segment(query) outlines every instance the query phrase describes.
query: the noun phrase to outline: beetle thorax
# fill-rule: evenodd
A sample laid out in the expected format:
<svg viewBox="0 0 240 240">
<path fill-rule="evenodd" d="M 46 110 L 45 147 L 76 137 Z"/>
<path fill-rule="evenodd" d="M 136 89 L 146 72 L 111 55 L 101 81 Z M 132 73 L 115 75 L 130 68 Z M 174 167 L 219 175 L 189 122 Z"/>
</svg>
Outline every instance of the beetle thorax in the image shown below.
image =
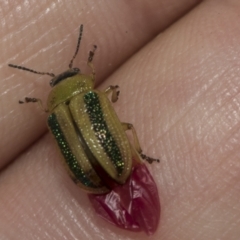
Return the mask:
<svg viewBox="0 0 240 240">
<path fill-rule="evenodd" d="M 93 81 L 92 77 L 88 75 L 77 74 L 73 76 L 66 78 L 53 87 L 48 97 L 47 104 L 48 109 L 50 112 L 58 105 L 62 103 L 67 102 L 74 96 L 78 94 L 84 93 L 93 89 Z"/>
</svg>

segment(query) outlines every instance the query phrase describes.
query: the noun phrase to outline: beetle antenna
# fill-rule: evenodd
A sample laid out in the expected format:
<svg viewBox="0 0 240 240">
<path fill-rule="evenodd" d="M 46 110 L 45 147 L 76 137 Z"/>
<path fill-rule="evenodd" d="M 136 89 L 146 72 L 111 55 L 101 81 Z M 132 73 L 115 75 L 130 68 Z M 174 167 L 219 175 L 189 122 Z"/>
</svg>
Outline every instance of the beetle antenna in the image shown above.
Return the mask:
<svg viewBox="0 0 240 240">
<path fill-rule="evenodd" d="M 47 72 L 39 72 L 25 67 L 12 64 L 8 64 L 9 67 L 15 68 L 31 72 L 37 74 L 44 75 L 48 75 L 52 77 L 55 77 L 55 74 Z"/>
<path fill-rule="evenodd" d="M 82 24 L 80 25 L 80 29 L 77 45 L 76 50 L 69 64 L 69 68 L 71 69 L 73 64 L 73 62 L 75 58 L 77 55 L 79 49 L 82 36 L 83 29 L 83 25 Z"/>
</svg>

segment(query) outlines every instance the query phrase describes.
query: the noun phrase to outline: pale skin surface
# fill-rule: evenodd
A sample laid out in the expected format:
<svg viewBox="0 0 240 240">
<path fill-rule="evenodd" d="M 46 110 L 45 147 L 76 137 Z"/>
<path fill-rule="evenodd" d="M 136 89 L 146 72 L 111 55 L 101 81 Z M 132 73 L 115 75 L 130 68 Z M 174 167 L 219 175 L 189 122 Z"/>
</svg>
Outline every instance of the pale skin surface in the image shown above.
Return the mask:
<svg viewBox="0 0 240 240">
<path fill-rule="evenodd" d="M 43 77 L 7 67 L 8 62 L 23 65 L 37 70 L 58 73 L 65 71 L 76 46 L 79 24 L 84 24 L 83 41 L 74 65 L 85 71 L 88 52 L 95 43 L 98 47 L 93 63 L 96 67 L 98 87 L 103 90 L 110 85 L 119 85 L 121 93 L 118 102 L 114 104 L 122 121 L 134 123 L 142 148 L 146 154 L 161 158 L 161 163 L 149 166 L 159 189 L 162 209 L 161 220 L 158 231 L 150 239 L 172 240 L 239 239 L 240 233 L 240 48 L 240 0 L 211 0 L 207 1 L 181 0 L 142 1 L 130 0 L 110 1 L 69 1 L 56 3 L 14 1 L 10 4 L 6 1 L 1 2 L 1 30 L 0 47 L 1 51 L 0 120 L 1 151 L 0 194 L 0 239 L 146 239 L 145 234 L 128 232 L 116 228 L 96 217 L 85 194 L 72 183 L 61 164 L 59 154 L 46 127 L 46 114 L 34 103 L 19 105 L 17 101 L 27 96 L 40 98 L 45 102 L 50 89 L 47 76 Z"/>
</svg>

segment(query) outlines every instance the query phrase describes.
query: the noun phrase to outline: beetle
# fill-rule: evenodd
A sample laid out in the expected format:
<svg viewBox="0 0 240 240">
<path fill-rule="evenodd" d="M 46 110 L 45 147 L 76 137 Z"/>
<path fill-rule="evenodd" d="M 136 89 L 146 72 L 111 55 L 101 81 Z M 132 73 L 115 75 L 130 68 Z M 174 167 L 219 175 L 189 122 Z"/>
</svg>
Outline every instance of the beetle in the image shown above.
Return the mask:
<svg viewBox="0 0 240 240">
<path fill-rule="evenodd" d="M 120 122 L 112 106 L 108 97 L 111 96 L 111 102 L 117 102 L 119 93 L 118 86 L 109 86 L 105 91 L 101 91 L 94 89 L 95 77 L 95 70 L 92 62 L 97 46 L 94 45 L 93 50 L 89 52 L 87 64 L 91 70 L 91 74 L 87 75 L 81 73 L 80 68 L 73 68 L 73 62 L 77 55 L 82 37 L 83 28 L 81 24 L 76 49 L 74 54 L 69 64 L 69 69 L 58 75 L 52 73 L 36 71 L 19 65 L 9 64 L 9 67 L 11 67 L 42 75 L 48 75 L 52 78 L 50 82 L 52 89 L 48 97 L 46 110 L 44 108 L 40 99 L 26 97 L 24 101 L 19 101 L 19 103 L 37 102 L 45 111 L 49 113 L 47 120 L 47 124 L 50 131 L 54 137 L 63 157 L 63 162 L 69 174 L 76 184 L 89 193 L 100 194 L 109 192 L 114 184 L 124 184 L 128 178 L 132 171 L 133 159 L 144 159 L 151 163 L 158 160 L 146 156 L 142 152 L 136 132 L 132 124 Z M 129 141 L 124 131 L 131 130 L 133 135 L 133 146 Z"/>
</svg>

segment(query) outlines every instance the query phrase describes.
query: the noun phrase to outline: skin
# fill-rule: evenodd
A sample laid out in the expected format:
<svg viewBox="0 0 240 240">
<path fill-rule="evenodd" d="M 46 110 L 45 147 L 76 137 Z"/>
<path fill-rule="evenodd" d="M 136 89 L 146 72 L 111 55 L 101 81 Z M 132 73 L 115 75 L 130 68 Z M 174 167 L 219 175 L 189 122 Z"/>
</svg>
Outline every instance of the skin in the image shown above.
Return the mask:
<svg viewBox="0 0 240 240">
<path fill-rule="evenodd" d="M 137 131 L 141 145 L 145 153 L 161 159 L 161 163 L 149 166 L 151 172 L 159 189 L 162 210 L 159 228 L 155 235 L 148 238 L 166 240 L 239 239 L 240 205 L 240 89 L 239 65 L 240 59 L 240 2 L 236 0 L 210 0 L 201 2 L 196 0 L 176 0 L 128 1 L 120 0 L 116 1 L 61 1 L 57 3 L 40 2 L 6 1 L 1 3 L 1 31 L 0 47 L 1 51 L 0 120 L 1 152 L 0 167 L 0 239 L 146 239 L 145 233 L 133 233 L 118 229 L 98 218 L 91 207 L 86 194 L 79 190 L 69 178 L 59 159 L 60 155 L 46 127 L 46 114 L 35 104 L 18 105 L 18 100 L 27 97 L 39 97 L 45 102 L 50 89 L 47 76 L 40 76 L 6 67 L 8 63 L 14 63 L 38 70 L 59 73 L 66 70 L 75 48 L 80 24 L 84 24 L 83 40 L 81 44 L 80 53 L 73 64 L 84 72 L 89 71 L 86 65 L 87 56 L 94 43 L 98 46 L 94 60 L 97 74 L 97 88 L 104 89 L 111 84 L 120 86 L 120 99 L 114 104 L 121 121 L 133 123 Z"/>
</svg>

